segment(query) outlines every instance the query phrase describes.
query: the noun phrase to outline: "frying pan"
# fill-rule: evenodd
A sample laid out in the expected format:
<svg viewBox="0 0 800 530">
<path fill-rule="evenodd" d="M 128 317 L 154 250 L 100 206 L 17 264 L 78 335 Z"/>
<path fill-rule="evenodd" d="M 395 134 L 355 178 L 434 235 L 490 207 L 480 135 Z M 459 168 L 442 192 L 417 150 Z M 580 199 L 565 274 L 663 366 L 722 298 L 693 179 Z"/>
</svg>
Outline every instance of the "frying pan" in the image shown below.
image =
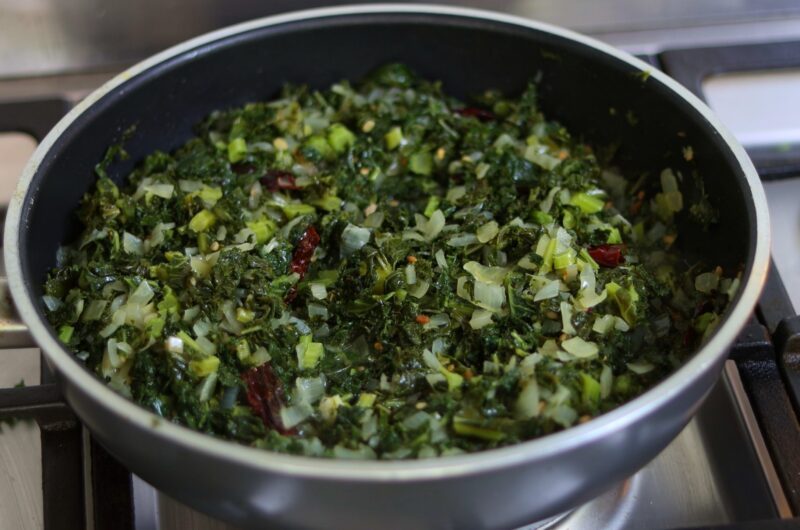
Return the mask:
<svg viewBox="0 0 800 530">
<path fill-rule="evenodd" d="M 639 60 L 599 42 L 553 26 L 484 11 L 428 6 L 376 5 L 315 10 L 252 21 L 199 37 L 152 57 L 115 77 L 72 110 L 44 139 L 25 170 L 9 209 L 5 232 L 5 257 L 10 287 L 17 309 L 56 375 L 65 397 L 99 442 L 132 471 L 177 500 L 243 527 L 407 528 L 510 527 L 554 516 L 594 497 L 629 476 L 657 455 L 684 427 L 718 378 L 727 350 L 753 310 L 767 272 L 769 256 L 768 217 L 764 193 L 754 169 L 743 150 L 702 103 L 674 81 Z M 490 87 L 517 94 L 532 77 L 541 78 L 540 101 L 545 112 L 591 143 L 618 145 L 616 161 L 629 175 L 651 174 L 669 166 L 683 173 L 682 190 L 687 205 L 697 201 L 703 192 L 690 176 L 697 175 L 719 217 L 706 232 L 682 216 L 676 249 L 687 257 L 742 272 L 742 285 L 714 335 L 677 371 L 640 397 L 590 422 L 515 446 L 468 455 L 403 462 L 336 461 L 270 453 L 210 437 L 160 419 L 107 388 L 64 348 L 44 316 L 41 287 L 59 246 L 75 239 L 79 231 L 73 211 L 94 180 L 93 168 L 108 146 L 133 124 L 137 131 L 125 144 L 131 158 L 111 168 L 117 182 L 148 152 L 177 148 L 191 136 L 193 125 L 214 110 L 273 97 L 285 81 L 323 87 L 342 79 L 358 80 L 373 68 L 390 61 L 403 61 L 428 79 L 441 79 L 448 92 L 465 99 Z M 694 157 L 687 161 L 683 149 L 691 145 Z"/>
</svg>

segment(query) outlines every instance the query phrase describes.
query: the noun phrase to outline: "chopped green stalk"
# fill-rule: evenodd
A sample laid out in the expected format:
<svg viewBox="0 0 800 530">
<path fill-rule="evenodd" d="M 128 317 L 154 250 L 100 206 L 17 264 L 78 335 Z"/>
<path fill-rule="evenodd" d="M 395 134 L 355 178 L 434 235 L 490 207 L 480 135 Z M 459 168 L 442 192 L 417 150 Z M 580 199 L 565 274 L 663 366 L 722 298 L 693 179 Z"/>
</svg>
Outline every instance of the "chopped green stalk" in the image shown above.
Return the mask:
<svg viewBox="0 0 800 530">
<path fill-rule="evenodd" d="M 251 310 L 242 307 L 236 308 L 236 320 L 241 323 L 245 324 L 253 321 L 255 317 L 255 313 Z"/>
<path fill-rule="evenodd" d="M 576 252 L 572 249 L 567 250 L 569 251 L 553 256 L 553 262 L 552 264 L 554 269 L 559 270 L 563 269 L 567 267 L 576 263 Z"/>
<path fill-rule="evenodd" d="M 411 155 L 409 162 L 409 169 L 416 174 L 426 176 L 430 175 L 433 169 L 433 158 L 430 152 L 418 152 Z"/>
<path fill-rule="evenodd" d="M 59 328 L 58 338 L 62 343 L 67 344 L 71 341 L 74 331 L 74 327 L 69 325 L 64 325 Z"/>
<path fill-rule="evenodd" d="M 315 213 L 315 208 L 308 204 L 297 204 L 291 203 L 283 206 L 283 211 L 287 218 L 292 219 L 298 216 L 303 215 L 310 215 Z"/>
<path fill-rule="evenodd" d="M 300 338 L 300 342 L 297 344 L 296 349 L 297 356 L 300 369 L 311 369 L 316 366 L 323 354 L 324 348 L 322 343 L 312 342 L 312 338 L 311 335 L 305 335 Z"/>
<path fill-rule="evenodd" d="M 437 195 L 433 195 L 429 197 L 426 207 L 424 211 L 424 215 L 429 218 L 432 216 L 435 211 L 439 208 L 440 203 L 440 199 Z"/>
<path fill-rule="evenodd" d="M 215 187 L 203 186 L 198 194 L 201 199 L 207 207 L 213 207 L 219 199 L 221 199 L 223 195 L 221 187 Z"/>
<path fill-rule="evenodd" d="M 459 417 L 455 417 L 453 421 L 453 428 L 455 433 L 463 436 L 472 437 L 494 442 L 502 441 L 506 436 L 503 432 L 479 426 L 469 420 Z"/>
<path fill-rule="evenodd" d="M 591 376 L 584 372 L 581 372 L 580 375 L 582 383 L 582 398 L 583 402 L 590 406 L 595 407 L 599 404 L 600 398 L 601 387 L 599 382 Z"/>
<path fill-rule="evenodd" d="M 345 126 L 337 123 L 330 126 L 328 133 L 327 140 L 334 152 L 338 154 L 342 154 L 353 145 L 356 139 L 355 135 Z"/>
<path fill-rule="evenodd" d="M 237 357 L 240 361 L 244 361 L 251 356 L 251 352 L 249 344 L 247 340 L 243 338 L 239 340 L 236 344 L 236 349 Z"/>
<path fill-rule="evenodd" d="M 583 213 L 588 214 L 592 214 L 597 213 L 603 210 L 605 203 L 605 201 L 597 197 L 586 194 L 586 193 L 581 192 L 573 195 L 570 200 L 571 204 L 580 208 Z"/>
<path fill-rule="evenodd" d="M 232 163 L 238 162 L 245 158 L 247 151 L 247 144 L 244 138 L 234 138 L 228 145 L 227 151 L 228 157 L 228 161 Z"/>
<path fill-rule="evenodd" d="M 377 397 L 374 393 L 361 393 L 357 402 L 357 406 L 367 408 L 371 408 L 375 402 Z"/>
<path fill-rule="evenodd" d="M 189 223 L 189 228 L 196 233 L 204 232 L 213 227 L 217 220 L 215 214 L 208 210 L 202 210 L 193 217 Z"/>
<path fill-rule="evenodd" d="M 531 214 L 534 222 L 540 225 L 546 225 L 553 222 L 553 217 L 549 214 L 542 211 L 537 210 Z"/>
<path fill-rule="evenodd" d="M 342 200 L 338 197 L 334 195 L 326 195 L 321 198 L 312 202 L 313 205 L 318 207 L 328 212 L 334 212 L 340 210 L 342 205 Z"/>
<path fill-rule="evenodd" d="M 606 286 L 606 290 L 610 298 L 616 301 L 620 314 L 627 323 L 631 325 L 635 324 L 637 316 L 636 306 L 639 299 L 639 295 L 632 285 L 624 289 L 618 284 L 614 282 L 609 282 Z"/>
<path fill-rule="evenodd" d="M 324 136 L 316 135 L 307 139 L 305 143 L 305 147 L 314 151 L 321 157 L 325 159 L 330 159 L 334 156 L 335 152 L 328 141 Z"/>
<path fill-rule="evenodd" d="M 555 239 L 551 239 L 548 244 L 545 251 L 540 269 L 542 273 L 549 272 L 553 267 L 554 255 L 556 247 L 557 242 Z"/>
<path fill-rule="evenodd" d="M 263 218 L 257 221 L 247 222 L 246 225 L 255 234 L 257 243 L 262 244 L 268 241 L 275 233 L 277 229 L 277 226 L 274 221 L 266 218 Z"/>
<path fill-rule="evenodd" d="M 204 377 L 210 374 L 217 372 L 220 363 L 220 359 L 215 356 L 209 356 L 200 360 L 194 360 L 189 363 L 189 369 L 196 377 Z"/>
<path fill-rule="evenodd" d="M 618 244 L 622 243 L 622 238 L 620 234 L 619 229 L 614 226 L 610 231 L 606 241 L 606 243 L 611 244 Z"/>
<path fill-rule="evenodd" d="M 386 133 L 385 137 L 384 137 L 387 149 L 393 150 L 400 146 L 403 141 L 403 133 L 401 127 L 393 127 Z"/>
</svg>

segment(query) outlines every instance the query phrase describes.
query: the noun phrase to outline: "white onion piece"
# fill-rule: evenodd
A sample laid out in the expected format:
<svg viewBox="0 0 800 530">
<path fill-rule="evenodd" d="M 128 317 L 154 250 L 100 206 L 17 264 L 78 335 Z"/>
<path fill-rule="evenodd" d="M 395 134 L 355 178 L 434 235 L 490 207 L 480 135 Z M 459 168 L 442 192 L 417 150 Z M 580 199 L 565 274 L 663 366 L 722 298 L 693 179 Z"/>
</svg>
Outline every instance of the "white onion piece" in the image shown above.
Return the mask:
<svg viewBox="0 0 800 530">
<path fill-rule="evenodd" d="M 521 419 L 529 419 L 538 416 L 540 411 L 540 394 L 538 384 L 536 379 L 529 379 L 518 396 L 515 406 L 516 416 Z"/>
<path fill-rule="evenodd" d="M 506 300 L 506 292 L 502 285 L 494 285 L 478 281 L 474 281 L 474 303 L 479 306 L 494 312 L 499 312 Z"/>
<path fill-rule="evenodd" d="M 370 240 L 371 232 L 369 229 L 361 227 L 348 223 L 341 235 L 341 240 L 342 244 L 341 249 L 341 254 L 345 257 L 350 255 L 357 250 L 361 249 Z"/>
<path fill-rule="evenodd" d="M 562 320 L 562 331 L 570 335 L 574 335 L 577 333 L 571 322 L 573 311 L 572 306 L 567 302 L 562 301 L 560 305 L 560 309 Z"/>
<path fill-rule="evenodd" d="M 653 370 L 655 367 L 652 363 L 646 362 L 632 362 L 627 364 L 628 369 L 637 374 L 640 375 L 647 373 Z"/>
<path fill-rule="evenodd" d="M 126 231 L 123 234 L 123 249 L 127 254 L 138 255 L 142 255 L 144 249 L 143 240 Z"/>
<path fill-rule="evenodd" d="M 561 347 L 566 351 L 576 357 L 584 359 L 594 357 L 598 355 L 599 349 L 596 343 L 584 340 L 581 338 L 576 336 L 562 342 Z"/>
<path fill-rule="evenodd" d="M 607 365 L 603 365 L 600 377 L 600 396 L 604 399 L 610 395 L 612 389 L 613 379 L 613 373 L 611 368 Z"/>
<path fill-rule="evenodd" d="M 469 261 L 463 265 L 464 270 L 471 273 L 477 281 L 497 285 L 501 285 L 509 272 L 509 269 L 504 267 L 485 266 L 478 262 L 474 261 Z"/>
<path fill-rule="evenodd" d="M 309 285 L 310 291 L 313 297 L 318 300 L 324 300 L 327 296 L 327 291 L 326 287 L 324 283 L 316 282 L 311 282 Z"/>
<path fill-rule="evenodd" d="M 469 322 L 470 327 L 475 330 L 481 329 L 486 326 L 492 323 L 493 312 L 482 309 L 475 309 L 472 314 L 471 320 Z"/>
<path fill-rule="evenodd" d="M 534 297 L 534 301 L 536 302 L 556 297 L 559 293 L 559 280 L 550 280 L 542 287 L 537 291 Z"/>
</svg>

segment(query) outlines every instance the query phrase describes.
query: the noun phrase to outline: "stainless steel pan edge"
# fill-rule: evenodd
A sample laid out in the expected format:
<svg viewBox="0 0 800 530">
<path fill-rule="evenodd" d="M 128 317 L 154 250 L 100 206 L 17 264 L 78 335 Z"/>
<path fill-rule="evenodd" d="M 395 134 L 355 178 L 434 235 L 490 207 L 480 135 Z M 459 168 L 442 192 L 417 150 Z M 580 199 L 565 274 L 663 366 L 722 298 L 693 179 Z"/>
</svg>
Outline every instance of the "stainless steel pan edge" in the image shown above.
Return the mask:
<svg viewBox="0 0 800 530">
<path fill-rule="evenodd" d="M 603 488 L 635 471 L 658 453 L 686 424 L 718 376 L 727 350 L 751 314 L 763 286 L 769 263 L 769 225 L 766 198 L 755 170 L 742 148 L 702 102 L 673 80 L 636 59 L 598 41 L 556 27 L 516 17 L 477 10 L 435 6 L 375 5 L 312 10 L 247 22 L 188 41 L 144 61 L 115 77 L 74 108 L 44 139 L 26 167 L 8 210 L 4 242 L 9 286 L 18 311 L 55 370 L 68 401 L 104 445 L 134 471 L 169 494 L 200 509 L 244 526 L 261 527 L 266 520 L 280 527 L 504 527 L 556 514 L 600 493 Z M 28 221 L 22 216 L 32 177 L 58 136 L 95 102 L 136 75 L 196 47 L 252 29 L 309 19 L 361 13 L 410 13 L 453 16 L 500 22 L 558 35 L 611 56 L 646 72 L 686 101 L 719 134 L 742 167 L 752 196 L 755 227 L 755 247 L 733 309 L 708 343 L 683 367 L 646 394 L 595 420 L 549 436 L 514 446 L 472 455 L 411 462 L 350 462 L 314 459 L 273 454 L 229 443 L 165 422 L 110 390 L 75 362 L 39 316 L 24 277 L 19 242 Z"/>
</svg>

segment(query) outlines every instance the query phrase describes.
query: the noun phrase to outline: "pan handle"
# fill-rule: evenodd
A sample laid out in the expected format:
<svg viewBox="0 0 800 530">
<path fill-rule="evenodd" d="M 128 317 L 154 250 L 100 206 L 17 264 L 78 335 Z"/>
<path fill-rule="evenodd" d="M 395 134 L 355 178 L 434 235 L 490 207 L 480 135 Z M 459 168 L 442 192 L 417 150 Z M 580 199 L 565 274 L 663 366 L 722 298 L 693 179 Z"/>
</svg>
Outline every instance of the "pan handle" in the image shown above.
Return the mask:
<svg viewBox="0 0 800 530">
<path fill-rule="evenodd" d="M 26 325 L 19 320 L 13 305 L 8 288 L 8 283 L 6 278 L 2 277 L 0 280 L 0 348 L 32 348 L 37 346 L 32 338 Z"/>
</svg>

